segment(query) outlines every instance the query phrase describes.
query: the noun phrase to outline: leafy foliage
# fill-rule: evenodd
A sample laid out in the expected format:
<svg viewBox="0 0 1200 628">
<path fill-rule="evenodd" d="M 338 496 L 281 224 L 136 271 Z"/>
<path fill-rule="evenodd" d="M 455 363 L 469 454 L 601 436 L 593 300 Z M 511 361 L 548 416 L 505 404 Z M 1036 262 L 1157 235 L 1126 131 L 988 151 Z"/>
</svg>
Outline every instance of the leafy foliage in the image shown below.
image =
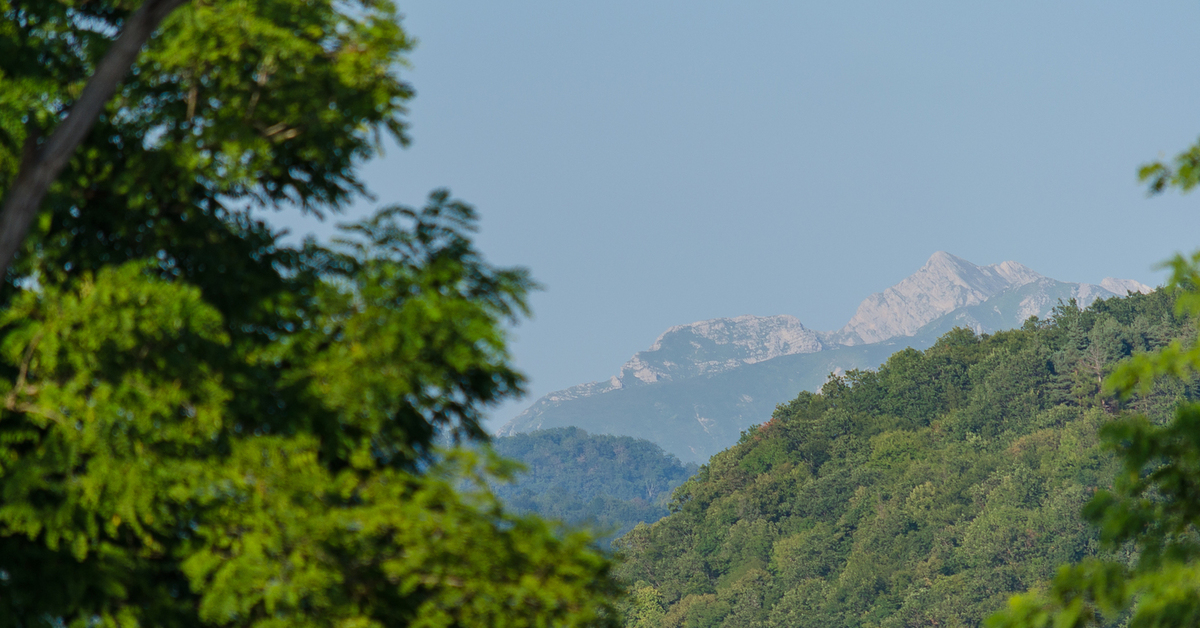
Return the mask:
<svg viewBox="0 0 1200 628">
<path fill-rule="evenodd" d="M 471 226 L 468 209 L 439 193 L 423 211 L 389 210 L 351 230 L 365 235 L 348 253 L 314 250 L 324 267 L 291 331 L 258 346 L 238 346 L 220 314 L 193 285 L 159 278 L 147 262 L 106 268 L 63 286 L 49 285 L 20 293 L 3 318 L 3 357 L 18 375 L 2 385 L 6 411 L 0 425 L 0 625 L 33 626 L 38 618 L 57 618 L 71 624 L 156 625 L 528 625 L 551 620 L 571 625 L 612 620 L 608 599 L 616 593 L 607 560 L 591 548 L 588 534 L 562 534 L 536 519 L 507 514 L 487 489 L 487 479 L 508 466 L 458 453 L 433 458 L 429 443 L 442 426 L 468 436 L 478 434 L 478 407 L 511 391 L 521 380 L 508 366 L 499 321 L 522 308 L 527 281 L 520 271 L 493 269 L 481 261 L 456 225 Z M 261 413 L 263 398 L 282 400 L 275 412 Z M 455 491 L 466 478 L 477 487 L 464 495 Z"/>
<path fill-rule="evenodd" d="M 1141 182 L 1146 183 L 1150 194 L 1159 194 L 1173 187 L 1185 193 L 1190 191 L 1200 184 L 1200 141 L 1177 155 L 1169 164 L 1159 161 L 1149 163 L 1141 166 L 1138 172 L 1138 177 Z"/>
<path fill-rule="evenodd" d="M 1080 518 L 1080 509 L 1119 467 L 1099 443 L 1103 427 L 1132 410 L 1164 423 L 1178 400 L 1194 394 L 1192 380 L 1159 383 L 1127 399 L 1113 395 L 1100 384 L 1112 370 L 1190 333 L 1189 317 L 1175 314 L 1173 291 L 1098 302 L 1084 312 L 1065 303 L 1047 320 L 1030 320 L 1022 329 L 980 337 L 964 329 L 952 330 L 927 351 L 905 350 L 894 355 L 877 371 L 853 371 L 780 407 L 769 422 L 746 432 L 738 445 L 718 455 L 675 492 L 670 516 L 652 525 L 640 525 L 615 543 L 626 557 L 619 571 L 635 593 L 626 603 L 630 626 L 661 613 L 661 626 L 858 626 L 977 625 L 1012 595 L 1048 578 L 1058 564 L 1101 554 L 1099 535 Z M 1118 563 L 1129 558 L 1128 550 L 1113 547 L 1103 555 Z"/>
<path fill-rule="evenodd" d="M 667 503 L 673 490 L 696 471 L 696 464 L 684 465 L 651 442 L 626 436 L 594 435 L 578 428 L 555 428 L 494 439 L 492 446 L 499 455 L 522 463 L 527 468 L 513 483 L 496 485 L 495 494 L 511 508 L 576 525 L 586 525 L 599 533 L 602 540 L 611 540 L 642 522 L 654 522 L 668 514 Z"/>
<path fill-rule="evenodd" d="M 485 408 L 521 390 L 522 376 L 511 367 L 503 324 L 526 314 L 526 294 L 534 286 L 524 269 L 494 267 L 473 247 L 474 209 L 438 190 L 421 210 L 392 206 L 353 226 L 333 246 L 288 246 L 249 210 L 297 205 L 308 212 L 333 212 L 363 188 L 354 168 L 374 152 L 383 133 L 405 142 L 404 106 L 413 90 L 395 74 L 411 44 L 388 0 L 195 0 L 170 15 L 48 197 L 40 220 L 0 295 L 0 626 L 547 626 L 612 625 L 618 586 L 589 534 L 567 532 L 502 508 L 487 486 L 512 471 L 509 462 L 460 450 L 439 451 L 434 443 L 486 439 L 479 422 Z M 124 0 L 0 1 L 0 195 L 9 189 L 19 155 L 58 124 L 136 2 Z"/>
<path fill-rule="evenodd" d="M 991 627 L 1080 626 L 1124 621 L 1134 627 L 1194 625 L 1200 618 L 1200 573 L 1196 564 L 1200 554 L 1200 508 L 1200 404 L 1190 401 L 1177 407 L 1172 421 L 1164 425 L 1144 416 L 1128 417 L 1105 426 L 1100 434 L 1106 447 L 1115 452 L 1121 464 L 1111 489 L 1099 491 L 1086 507 L 1083 515 L 1099 529 L 1101 541 L 1111 550 L 1132 553 L 1133 561 L 1090 559 L 1062 567 L 1049 587 L 1035 589 L 1012 599 L 1007 610 L 991 619 Z M 1110 388 L 1126 397 L 1159 386 L 1164 382 L 1191 381 L 1200 365 L 1200 352 L 1192 335 L 1125 363 L 1107 379 Z M 1179 291 L 1176 306 L 1179 313 L 1195 317 L 1200 311 L 1200 253 L 1188 259 L 1178 256 L 1169 263 L 1173 271 L 1171 286 Z"/>
<path fill-rule="evenodd" d="M 280 209 L 295 206 L 321 214 L 334 212 L 364 189 L 356 167 L 377 152 L 384 134 L 406 143 L 405 107 L 414 90 L 394 72 L 414 44 L 401 27 L 394 4 L 386 0 L 265 0 L 260 2 L 190 1 L 167 18 L 49 194 L 19 263 L 9 271 L 10 278 L 37 276 L 43 282 L 58 282 L 107 264 L 155 258 L 162 274 L 189 280 L 236 328 L 262 323 L 252 319 L 261 295 L 284 290 L 277 273 L 259 272 L 265 264 L 301 272 L 293 252 L 281 249 L 268 229 L 243 211 L 249 207 Z M 0 196 L 6 195 L 22 153 L 48 135 L 63 118 L 136 2 L 125 0 L 0 0 L 0 174 Z"/>
</svg>

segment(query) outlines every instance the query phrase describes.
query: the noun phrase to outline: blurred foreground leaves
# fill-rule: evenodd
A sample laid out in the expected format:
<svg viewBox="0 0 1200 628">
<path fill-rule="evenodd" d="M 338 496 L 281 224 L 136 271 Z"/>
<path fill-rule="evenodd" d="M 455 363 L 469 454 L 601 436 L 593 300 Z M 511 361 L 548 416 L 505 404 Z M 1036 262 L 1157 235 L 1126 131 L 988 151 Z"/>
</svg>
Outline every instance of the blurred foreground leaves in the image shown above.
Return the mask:
<svg viewBox="0 0 1200 628">
<path fill-rule="evenodd" d="M 357 167 L 380 151 L 385 137 L 407 144 L 406 105 L 415 92 L 400 76 L 413 43 L 389 0 L 192 0 L 170 14 L 144 48 L 89 134 L 50 189 L 25 245 L 0 285 L 0 626 L 340 626 L 567 626 L 612 624 L 618 587 L 589 538 L 505 512 L 485 487 L 512 467 L 493 457 L 437 448 L 486 438 L 480 423 L 486 408 L 519 392 L 524 378 L 511 367 L 503 325 L 527 314 L 526 294 L 534 285 L 524 269 L 492 267 L 473 246 L 474 209 L 437 190 L 421 210 L 393 206 L 345 229 L 334 245 L 290 244 L 252 211 L 286 210 L 328 215 L 367 195 Z M 0 196 L 7 195 L 22 161 L 59 127 L 138 2 L 131 0 L 0 0 Z"/>
<path fill-rule="evenodd" d="M 609 600 L 617 593 L 607 558 L 592 548 L 590 535 L 557 530 L 537 518 L 508 515 L 487 489 L 488 478 L 507 475 L 507 464 L 489 454 L 429 449 L 435 428 L 477 436 L 479 404 L 511 391 L 520 380 L 508 367 L 499 320 L 519 311 L 528 281 L 523 273 L 483 265 L 459 229 L 472 224 L 468 208 L 438 193 L 422 212 L 392 208 L 348 231 L 366 236 L 345 242 L 345 252 L 311 249 L 325 266 L 291 332 L 246 350 L 231 339 L 222 316 L 190 285 L 158 278 L 149 264 L 136 262 L 101 269 L 62 286 L 45 286 L 20 292 L 4 315 L 2 355 L 15 377 L 3 383 L 4 410 L 0 430 L 0 624 L 21 627 L 59 618 L 71 625 L 462 626 L 590 625 L 614 620 Z M 263 417 L 238 389 L 247 372 L 276 386 L 283 411 Z"/>
</svg>

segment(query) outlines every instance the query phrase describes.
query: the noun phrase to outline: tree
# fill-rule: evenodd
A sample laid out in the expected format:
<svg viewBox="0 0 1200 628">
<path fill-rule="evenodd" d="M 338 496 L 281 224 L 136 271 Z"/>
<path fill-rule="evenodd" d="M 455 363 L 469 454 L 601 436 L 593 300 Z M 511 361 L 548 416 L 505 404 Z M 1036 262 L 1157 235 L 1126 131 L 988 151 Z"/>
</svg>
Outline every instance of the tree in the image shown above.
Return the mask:
<svg viewBox="0 0 1200 628">
<path fill-rule="evenodd" d="M 272 288 L 272 265 L 293 266 L 291 254 L 278 249 L 267 227 L 248 218 L 243 208 L 291 208 L 324 215 L 365 191 L 355 167 L 376 153 L 385 134 L 406 144 L 405 104 L 414 90 L 396 74 L 413 42 L 400 27 L 395 7 L 386 0 L 333 1 L 271 0 L 247 2 L 225 0 L 190 3 L 168 15 L 47 195 L 32 234 L 7 276 L 11 280 L 37 275 L 40 281 L 56 281 L 107 265 L 137 259 L 158 258 L 163 272 L 193 282 L 227 316 L 257 302 L 257 295 Z M 39 138 L 53 136 L 129 15 L 130 0 L 0 0 L 3 29 L 0 38 L 0 195 L 8 197 L 26 149 Z"/>
<path fill-rule="evenodd" d="M 27 132 L 15 180 L 0 211 L 0 275 L 5 271 L 23 240 L 50 185 L 63 169 L 71 155 L 83 140 L 141 49 L 164 18 L 186 0 L 147 0 L 125 21 L 120 35 L 108 49 L 74 104 L 46 142 L 39 146 L 40 138 L 34 127 Z"/>
<path fill-rule="evenodd" d="M 1200 403 L 1189 401 L 1179 403 L 1172 420 L 1162 425 L 1141 416 L 1126 416 L 1107 425 L 1101 433 L 1106 444 L 1120 459 L 1123 465 L 1110 490 L 1099 490 L 1084 509 L 1084 516 L 1099 528 L 1106 547 L 1133 556 L 1129 561 L 1092 559 L 1062 567 L 1048 587 L 1012 597 L 1006 610 L 989 619 L 990 628 L 1039 628 L 1052 624 L 1059 628 L 1125 623 L 1134 628 L 1196 625 L 1200 620 L 1200 418 Z M 1191 384 L 1200 370 L 1200 343 L 1175 341 L 1157 351 L 1140 354 L 1118 368 L 1105 382 L 1105 388 L 1126 398 L 1151 391 L 1157 382 L 1166 379 Z M 1173 186 L 1186 193 L 1200 183 L 1200 143 L 1179 155 L 1172 166 L 1156 162 L 1142 167 L 1139 174 L 1153 195 Z M 1176 313 L 1193 320 L 1200 315 L 1200 252 L 1188 258 L 1178 255 L 1166 264 L 1173 272 L 1168 288 L 1177 292 Z"/>
<path fill-rule="evenodd" d="M 613 544 L 624 554 L 618 571 L 636 590 L 626 617 L 645 617 L 648 599 L 660 599 L 664 625 L 907 627 L 920 625 L 975 626 L 1004 605 L 1010 596 L 1053 576 L 1058 565 L 1098 554 L 1098 534 L 1079 514 L 1095 490 L 1119 470 L 1114 458 L 1099 447 L 1098 431 L 1123 408 L 1140 407 L 1163 423 L 1186 391 L 1172 385 L 1121 405 L 1100 406 L 1088 395 L 1063 394 L 1060 379 L 1101 359 L 1100 370 L 1106 373 L 1130 357 L 1195 333 L 1194 322 L 1171 315 L 1176 295 L 1163 290 L 1100 301 L 1082 311 L 1067 305 L 1049 320 L 1032 322 L 1022 329 L 981 336 L 967 330 L 952 331 L 927 350 L 898 352 L 876 371 L 851 371 L 777 408 L 770 421 L 746 432 L 739 443 L 715 456 L 674 492 L 670 515 L 653 524 L 638 526 Z M 1104 349 L 1092 354 L 1092 342 Z"/>
<path fill-rule="evenodd" d="M 617 585 L 589 538 L 506 512 L 486 488 L 488 477 L 510 473 L 510 465 L 488 454 L 438 450 L 434 443 L 486 438 L 480 426 L 482 410 L 519 391 L 524 379 L 510 365 L 502 324 L 526 315 L 527 271 L 490 266 L 470 241 L 477 219 L 473 208 L 437 190 L 421 210 L 392 206 L 344 230 L 334 245 L 286 246 L 249 208 L 299 206 L 303 211 L 333 212 L 364 190 L 354 168 L 374 153 L 383 132 L 405 143 L 404 104 L 413 90 L 395 74 L 411 44 L 390 1 L 228 0 L 190 3 L 168 15 L 49 192 L 0 296 L 0 626 L 449 626 L 602 625 L 614 623 Z M 59 127 L 130 13 L 131 3 L 118 0 L 0 0 L 0 195 L 11 192 L 26 147 Z"/>
</svg>

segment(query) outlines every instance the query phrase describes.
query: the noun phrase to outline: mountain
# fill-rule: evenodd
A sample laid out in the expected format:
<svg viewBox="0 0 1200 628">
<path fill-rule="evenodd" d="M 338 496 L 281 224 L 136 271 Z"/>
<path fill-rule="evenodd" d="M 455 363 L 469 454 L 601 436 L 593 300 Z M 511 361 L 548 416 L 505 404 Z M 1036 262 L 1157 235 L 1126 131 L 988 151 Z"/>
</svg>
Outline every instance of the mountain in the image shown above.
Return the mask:
<svg viewBox="0 0 1200 628">
<path fill-rule="evenodd" d="M 731 447 L 717 454 L 674 493 L 669 517 L 636 528 L 613 544 L 623 556 L 617 574 L 630 585 L 628 627 L 903 628 L 922 626 L 982 626 L 986 617 L 1004 607 L 1009 596 L 1045 582 L 1060 565 L 1095 556 L 1129 561 L 1128 547 L 1107 555 L 1097 528 L 1081 520 L 1082 505 L 1123 471 L 1098 434 L 1126 409 L 1159 424 L 1169 419 L 1180 399 L 1195 398 L 1196 382 L 1165 381 L 1129 399 L 1117 399 L 1101 390 L 1098 378 L 1135 354 L 1161 349 L 1175 339 L 1195 337 L 1195 321 L 1176 316 L 1172 291 L 1097 302 L 1085 312 L 1064 307 L 1040 324 L 982 337 L 961 329 L 942 337 L 929 350 L 896 352 L 879 370 L 858 375 L 852 386 L 833 381 L 816 393 L 803 393 L 775 410 L 771 420 L 750 430 Z M 1105 615 L 1094 625 L 1112 627 L 1129 623 L 1127 615 Z M 1016 305 L 1034 289 L 1027 284 L 1005 291 Z"/>
<path fill-rule="evenodd" d="M 598 433 L 621 434 L 650 440 L 685 462 L 703 463 L 712 455 L 736 442 L 742 431 L 767 419 L 777 405 L 802 390 L 817 390 L 827 379 L 830 373 L 877 366 L 891 354 L 905 347 L 904 343 L 878 343 L 803 354 L 793 354 L 712 375 L 609 390 L 599 394 L 566 397 L 559 393 L 545 396 L 504 427 L 498 434 L 504 436 L 553 427 L 578 426 Z"/>
<path fill-rule="evenodd" d="M 912 275 L 881 293 L 874 294 L 863 301 L 850 321 L 840 331 L 833 335 L 842 344 L 869 344 L 900 336 L 912 336 L 924 326 L 938 318 L 961 308 L 979 304 L 998 294 L 1045 278 L 1023 265 L 1011 261 L 980 267 L 948 253 L 939 251 L 933 254 L 923 267 Z"/>
<path fill-rule="evenodd" d="M 781 356 L 802 353 L 812 353 L 828 348 L 820 339 L 819 334 L 807 329 L 793 316 L 779 315 L 766 317 L 746 316 L 708 320 L 670 328 L 659 337 L 649 350 L 640 352 L 624 365 L 618 380 L 623 385 L 669 381 L 689 377 L 714 374 Z"/>
<path fill-rule="evenodd" d="M 581 398 L 631 387 L 680 380 L 696 376 L 710 376 L 744 366 L 786 355 L 818 352 L 829 347 L 820 340 L 819 334 L 807 329 L 793 316 L 780 315 L 767 317 L 745 316 L 709 320 L 672 327 L 662 334 L 649 349 L 636 354 L 624 364 L 619 375 L 602 382 L 590 382 L 548 394 L 533 405 L 539 407 L 548 407 Z M 498 434 L 503 435 L 529 431 L 522 429 L 502 429 Z"/>
<path fill-rule="evenodd" d="M 1099 299 L 1151 291 L 1137 281 L 1106 278 L 1100 285 L 1062 282 L 1041 275 L 1014 261 L 980 267 L 948 253 L 936 252 L 917 272 L 891 287 L 864 300 L 850 321 L 838 331 L 811 331 L 793 316 L 747 316 L 709 320 L 669 328 L 645 351 L 637 353 L 610 380 L 583 384 L 544 396 L 496 432 L 501 436 L 555 427 L 577 426 L 594 433 L 627 435 L 650 440 L 686 462 L 700 462 L 736 442 L 742 431 L 767 419 L 776 406 L 804 390 L 816 390 L 834 373 L 879 367 L 891 354 L 907 347 L 925 349 L 953 327 L 964 327 L 980 334 L 1015 328 L 1031 317 L 1047 317 L 1057 305 L 1074 300 L 1082 308 Z"/>
</svg>

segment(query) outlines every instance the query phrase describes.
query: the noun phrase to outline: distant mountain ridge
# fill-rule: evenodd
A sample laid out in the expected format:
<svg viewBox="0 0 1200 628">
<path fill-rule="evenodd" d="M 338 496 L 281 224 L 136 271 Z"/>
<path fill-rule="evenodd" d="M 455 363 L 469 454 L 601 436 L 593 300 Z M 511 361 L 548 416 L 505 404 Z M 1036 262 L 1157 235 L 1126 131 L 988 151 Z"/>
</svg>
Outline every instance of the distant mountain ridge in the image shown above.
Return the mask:
<svg viewBox="0 0 1200 628">
<path fill-rule="evenodd" d="M 1080 308 L 1099 300 L 1152 289 L 1134 280 L 1106 278 L 1099 285 L 1054 281 L 1013 260 L 982 267 L 940 250 L 913 274 L 888 289 L 865 298 L 849 322 L 837 331 L 822 332 L 808 329 L 793 315 L 743 316 L 702 321 L 668 328 L 648 350 L 637 353 L 610 380 L 583 384 L 544 396 L 497 431 L 498 436 L 554 427 L 577 426 L 593 432 L 626 435 L 650 439 L 685 461 L 699 461 L 733 443 L 742 429 L 767 419 L 775 405 L 822 384 L 830 372 L 879 366 L 890 354 L 906 347 L 924 348 L 953 327 L 966 327 L 982 334 L 1018 327 L 1031 316 L 1045 317 L 1060 303 L 1074 299 Z M 702 386 L 683 386 L 682 381 L 702 379 Z M 753 381 L 737 373 L 748 370 L 756 374 Z M 782 358 L 815 354 L 812 358 Z M 605 400 L 584 400 L 603 395 Z"/>
<path fill-rule="evenodd" d="M 620 378 L 622 384 L 631 384 L 635 380 L 645 383 L 716 373 L 786 355 L 815 352 L 826 348 L 818 333 L 804 327 L 798 319 L 788 314 L 764 317 L 745 316 L 707 320 L 673 327 L 664 332 L 647 351 L 640 352 L 623 366 Z"/>
</svg>

